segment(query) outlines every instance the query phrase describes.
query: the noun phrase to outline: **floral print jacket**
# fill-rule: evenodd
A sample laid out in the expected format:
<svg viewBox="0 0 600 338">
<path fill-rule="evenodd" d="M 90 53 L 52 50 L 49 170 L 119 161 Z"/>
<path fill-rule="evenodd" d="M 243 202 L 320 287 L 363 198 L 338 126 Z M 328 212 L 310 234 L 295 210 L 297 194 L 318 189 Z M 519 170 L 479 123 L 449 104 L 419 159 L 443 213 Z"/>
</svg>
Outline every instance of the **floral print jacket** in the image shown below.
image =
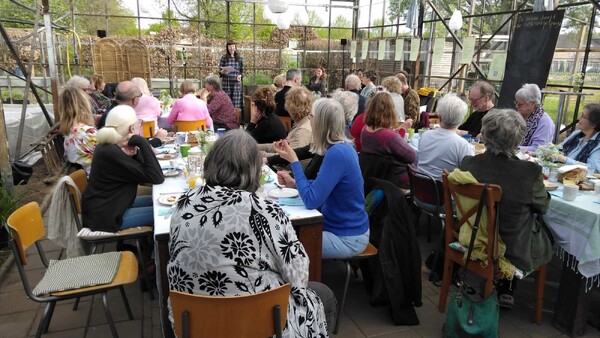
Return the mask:
<svg viewBox="0 0 600 338">
<path fill-rule="evenodd" d="M 271 201 L 262 199 L 253 193 L 216 186 L 204 186 L 190 191 L 179 199 L 172 217 L 169 248 L 170 258 L 167 269 L 170 289 L 186 293 L 219 296 L 232 296 L 252 294 L 272 289 L 289 282 L 292 286 L 288 308 L 287 322 L 284 332 L 285 337 L 327 337 L 327 332 L 325 316 L 322 302 L 312 290 L 307 288 L 309 259 L 302 245 L 298 240 L 291 223 L 280 206 Z"/>
<path fill-rule="evenodd" d="M 67 161 L 81 165 L 89 177 L 93 155 L 97 142 L 96 137 L 97 129 L 93 126 L 79 124 L 72 128 L 70 133 L 64 137 L 64 155 Z"/>
</svg>

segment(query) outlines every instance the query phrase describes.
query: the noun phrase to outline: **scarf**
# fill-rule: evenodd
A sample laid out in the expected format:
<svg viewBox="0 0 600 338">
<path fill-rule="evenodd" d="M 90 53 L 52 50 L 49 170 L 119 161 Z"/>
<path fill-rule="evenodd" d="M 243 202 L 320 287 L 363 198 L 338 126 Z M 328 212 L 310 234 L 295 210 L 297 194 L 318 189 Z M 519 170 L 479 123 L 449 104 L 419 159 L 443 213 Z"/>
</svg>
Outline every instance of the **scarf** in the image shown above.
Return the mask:
<svg viewBox="0 0 600 338">
<path fill-rule="evenodd" d="M 526 120 L 526 133 L 522 142 L 520 146 L 530 146 L 534 134 L 537 128 L 539 121 L 544 114 L 544 110 L 539 105 Z"/>
<path fill-rule="evenodd" d="M 584 163 L 587 163 L 588 158 L 592 151 L 595 149 L 599 142 L 598 132 L 596 132 L 593 137 L 588 140 L 587 143 L 579 153 L 574 160 Z M 563 146 L 563 153 L 568 157 L 570 156 L 568 154 L 572 152 L 578 145 L 581 140 L 585 135 L 581 132 L 567 141 Z"/>
</svg>

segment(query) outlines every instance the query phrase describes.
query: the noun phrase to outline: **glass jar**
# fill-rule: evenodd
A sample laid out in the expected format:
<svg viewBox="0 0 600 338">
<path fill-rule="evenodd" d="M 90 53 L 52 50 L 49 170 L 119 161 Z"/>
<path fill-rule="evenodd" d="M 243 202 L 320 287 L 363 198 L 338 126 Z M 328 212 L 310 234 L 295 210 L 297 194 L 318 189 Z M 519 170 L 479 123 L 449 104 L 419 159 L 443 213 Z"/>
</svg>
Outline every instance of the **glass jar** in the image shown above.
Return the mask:
<svg viewBox="0 0 600 338">
<path fill-rule="evenodd" d="M 189 175 L 200 176 L 201 178 L 203 171 L 204 155 L 200 147 L 192 147 L 188 152 L 188 171 Z"/>
</svg>

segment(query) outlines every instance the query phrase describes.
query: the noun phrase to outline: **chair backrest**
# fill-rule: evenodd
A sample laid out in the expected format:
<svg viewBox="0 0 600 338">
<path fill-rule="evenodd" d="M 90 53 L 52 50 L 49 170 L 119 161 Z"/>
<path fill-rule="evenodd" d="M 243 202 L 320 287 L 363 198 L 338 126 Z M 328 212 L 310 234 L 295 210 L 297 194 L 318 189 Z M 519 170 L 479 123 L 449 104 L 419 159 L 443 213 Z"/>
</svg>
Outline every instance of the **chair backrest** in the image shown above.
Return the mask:
<svg viewBox="0 0 600 338">
<path fill-rule="evenodd" d="M 451 183 L 448 178 L 449 172 L 444 169 L 443 178 L 444 201 L 446 216 L 446 248 L 448 248 L 450 243 L 458 240 L 460 227 L 468 222 L 472 225 L 474 219 L 478 208 L 482 192 L 485 186 L 481 183 L 471 184 L 463 184 L 459 185 Z M 493 261 L 496 257 L 496 240 L 497 226 L 496 222 L 497 218 L 497 208 L 502 196 L 502 190 L 500 186 L 493 184 L 487 186 L 486 199 L 486 204 L 482 211 L 480 226 L 479 231 L 487 231 L 487 253 L 489 266 L 494 267 Z M 456 207 L 456 212 L 457 220 L 454 219 L 453 210 L 454 204 Z"/>
<path fill-rule="evenodd" d="M 279 118 L 281 122 L 285 128 L 288 133 L 292 128 L 292 122 L 291 117 L 287 116 L 279 116 Z"/>
<path fill-rule="evenodd" d="M 411 165 L 407 165 L 407 169 L 410 187 L 410 193 L 415 203 L 420 202 L 435 206 L 438 214 L 442 213 L 444 200 L 442 181 L 437 180 L 430 175 L 415 168 Z"/>
<path fill-rule="evenodd" d="M 22 264 L 26 265 L 27 262 L 25 253 L 28 248 L 39 240 L 45 235 L 45 231 L 40 208 L 38 202 L 29 202 L 16 210 L 7 218 L 7 223 L 11 231 L 12 238 L 15 242 Z"/>
<path fill-rule="evenodd" d="M 236 116 L 238 126 L 239 125 L 241 124 L 241 114 L 242 110 L 239 108 L 235 108 L 235 111 L 234 109 Z"/>
<path fill-rule="evenodd" d="M 185 121 L 181 121 L 179 120 L 173 121 L 173 130 L 176 132 L 200 131 L 206 131 L 206 121 L 204 118 L 203 120 Z"/>
<path fill-rule="evenodd" d="M 67 184 L 68 191 L 73 200 L 75 211 L 79 214 L 81 214 L 81 195 L 85 190 L 87 186 L 87 176 L 84 170 L 81 169 L 74 172 L 69 175 L 76 185 L 79 192 L 75 191 L 75 188 Z"/>
<path fill-rule="evenodd" d="M 358 156 L 359 160 L 359 164 L 364 181 L 364 193 L 367 194 L 371 191 L 373 185 L 370 183 L 369 178 L 376 178 L 386 180 L 391 182 L 400 187 L 400 179 L 405 170 L 405 164 L 398 161 L 392 157 L 369 153 L 364 151 L 361 151 Z"/>
<path fill-rule="evenodd" d="M 291 287 L 289 283 L 278 288 L 252 295 L 228 297 L 196 295 L 174 291 L 170 291 L 170 300 L 175 326 L 175 332 L 178 337 L 184 337 L 184 329 L 189 330 L 190 337 L 270 337 L 276 333 L 276 327 L 283 328 L 286 322 L 289 297 Z M 280 319 L 278 324 L 275 319 L 274 308 L 277 304 L 280 309 Z M 187 328 L 184 324 L 183 320 L 187 321 Z"/>
<path fill-rule="evenodd" d="M 142 124 L 141 128 L 143 133 L 143 135 L 145 138 L 149 138 L 154 136 L 155 121 L 149 120 L 151 121 L 143 121 Z"/>
</svg>

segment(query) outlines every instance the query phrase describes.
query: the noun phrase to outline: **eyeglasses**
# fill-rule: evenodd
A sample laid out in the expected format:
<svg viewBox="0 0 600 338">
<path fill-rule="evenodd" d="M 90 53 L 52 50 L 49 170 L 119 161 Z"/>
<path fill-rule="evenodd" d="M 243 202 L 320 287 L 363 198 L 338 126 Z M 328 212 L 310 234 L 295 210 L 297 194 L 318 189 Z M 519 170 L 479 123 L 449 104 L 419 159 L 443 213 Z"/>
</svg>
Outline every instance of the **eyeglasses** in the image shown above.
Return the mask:
<svg viewBox="0 0 600 338">
<path fill-rule="evenodd" d="M 588 119 L 589 121 L 589 117 L 583 115 L 579 118 L 582 119 Z"/>
<path fill-rule="evenodd" d="M 469 102 L 470 101 L 473 103 L 478 101 L 484 97 L 485 96 L 480 96 L 480 97 L 475 99 L 471 98 L 469 98 Z"/>
<path fill-rule="evenodd" d="M 517 107 L 520 107 L 525 105 L 528 103 L 520 103 L 516 101 L 514 101 L 514 105 Z"/>
</svg>

